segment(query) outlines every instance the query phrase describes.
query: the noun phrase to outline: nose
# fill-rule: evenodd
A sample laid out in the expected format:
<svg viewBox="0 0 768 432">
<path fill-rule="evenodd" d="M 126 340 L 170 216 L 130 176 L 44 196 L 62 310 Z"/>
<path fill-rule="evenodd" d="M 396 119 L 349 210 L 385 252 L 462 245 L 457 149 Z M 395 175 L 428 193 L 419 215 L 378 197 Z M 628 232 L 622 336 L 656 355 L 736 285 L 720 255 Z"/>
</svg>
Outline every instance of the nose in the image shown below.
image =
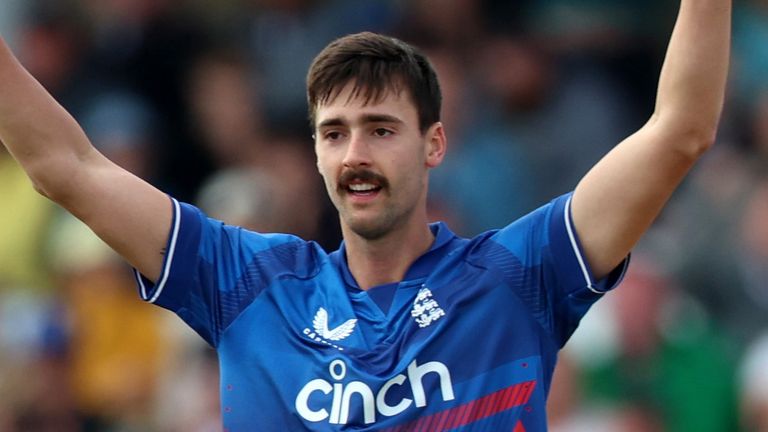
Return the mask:
<svg viewBox="0 0 768 432">
<path fill-rule="evenodd" d="M 364 166 L 370 166 L 372 162 L 369 144 L 365 138 L 365 137 L 358 133 L 352 133 L 352 134 L 348 143 L 345 156 L 343 160 L 343 164 L 345 167 L 352 168 Z"/>
</svg>

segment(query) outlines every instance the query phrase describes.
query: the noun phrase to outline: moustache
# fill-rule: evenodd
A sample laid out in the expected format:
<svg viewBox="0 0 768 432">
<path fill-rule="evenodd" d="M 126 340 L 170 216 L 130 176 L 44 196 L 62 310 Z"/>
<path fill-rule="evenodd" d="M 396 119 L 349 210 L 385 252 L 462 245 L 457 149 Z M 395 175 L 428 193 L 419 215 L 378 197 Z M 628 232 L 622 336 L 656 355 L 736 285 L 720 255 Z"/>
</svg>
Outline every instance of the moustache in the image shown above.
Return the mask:
<svg viewBox="0 0 768 432">
<path fill-rule="evenodd" d="M 382 188 L 388 187 L 388 180 L 383 176 L 367 169 L 352 169 L 342 172 L 338 180 L 338 189 L 345 189 L 353 181 L 357 181 L 374 184 Z"/>
</svg>

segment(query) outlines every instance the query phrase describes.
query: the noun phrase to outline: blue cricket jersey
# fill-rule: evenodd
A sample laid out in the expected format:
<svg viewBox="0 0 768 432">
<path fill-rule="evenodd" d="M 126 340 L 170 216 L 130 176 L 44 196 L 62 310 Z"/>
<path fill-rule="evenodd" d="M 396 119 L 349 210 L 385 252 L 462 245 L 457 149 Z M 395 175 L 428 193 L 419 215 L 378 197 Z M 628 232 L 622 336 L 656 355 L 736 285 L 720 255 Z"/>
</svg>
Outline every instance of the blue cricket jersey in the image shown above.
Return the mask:
<svg viewBox="0 0 768 432">
<path fill-rule="evenodd" d="M 621 280 L 628 260 L 603 280 L 594 282 L 570 220 L 570 194 L 560 197 L 502 229 L 490 231 L 471 239 L 457 237 L 442 222 L 430 225 L 436 238 L 430 250 L 414 262 L 401 282 L 360 290 L 347 266 L 344 246 L 329 255 L 316 244 L 285 234 L 258 234 L 208 218 L 197 208 L 173 200 L 174 217 L 162 273 L 155 285 L 137 274 L 141 298 L 175 312 L 217 350 L 220 363 L 222 416 L 225 432 L 266 431 L 546 431 L 545 404 L 558 352 L 592 303 Z"/>
</svg>

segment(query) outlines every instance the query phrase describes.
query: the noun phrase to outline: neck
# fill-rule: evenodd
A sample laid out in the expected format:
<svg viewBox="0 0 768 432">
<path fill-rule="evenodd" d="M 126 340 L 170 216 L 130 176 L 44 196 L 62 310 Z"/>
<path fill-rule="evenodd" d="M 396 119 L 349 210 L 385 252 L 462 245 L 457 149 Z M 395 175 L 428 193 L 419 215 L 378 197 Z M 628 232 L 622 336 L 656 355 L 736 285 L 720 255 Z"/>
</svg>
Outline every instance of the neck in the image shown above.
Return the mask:
<svg viewBox="0 0 768 432">
<path fill-rule="evenodd" d="M 375 240 L 368 240 L 354 233 L 342 223 L 342 231 L 346 247 L 347 262 L 351 272 L 361 289 L 366 290 L 372 287 L 388 283 L 399 282 L 404 278 L 406 272 L 413 262 L 430 248 L 434 241 L 434 237 L 425 219 L 421 224 L 411 224 L 399 230 L 395 230 L 383 237 Z"/>
</svg>

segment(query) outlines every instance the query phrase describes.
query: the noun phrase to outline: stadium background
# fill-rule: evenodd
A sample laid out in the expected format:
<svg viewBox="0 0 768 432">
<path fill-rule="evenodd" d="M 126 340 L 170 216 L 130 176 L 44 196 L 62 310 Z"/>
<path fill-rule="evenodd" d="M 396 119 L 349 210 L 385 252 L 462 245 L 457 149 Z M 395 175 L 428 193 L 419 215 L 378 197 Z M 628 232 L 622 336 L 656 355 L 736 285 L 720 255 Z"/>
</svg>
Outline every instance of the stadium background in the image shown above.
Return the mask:
<svg viewBox="0 0 768 432">
<path fill-rule="evenodd" d="M 642 125 L 652 110 L 658 72 L 678 3 L 664 0 L 401 0 L 3 0 L 0 31 L 29 70 L 79 120 L 95 145 L 112 159 L 176 197 L 197 204 L 217 218 L 259 230 L 293 232 L 335 249 L 340 238 L 335 215 L 316 175 L 304 96 L 304 75 L 313 56 L 334 37 L 362 30 L 388 32 L 424 48 L 438 70 L 445 95 L 443 116 L 449 139 L 448 158 L 432 176 L 430 207 L 433 217 L 448 220 L 458 233 L 469 235 L 504 224 L 574 186 L 582 174 L 619 140 Z M 768 1 L 736 0 L 732 70 L 724 116 L 716 148 L 705 156 L 636 250 L 626 284 L 597 305 L 562 354 L 550 400 L 551 431 L 768 431 L 768 50 Z M 18 167 L 0 149 L 0 431 L 219 431 L 216 355 L 171 314 L 139 302 L 128 268 L 76 221 L 36 195 Z"/>
</svg>

